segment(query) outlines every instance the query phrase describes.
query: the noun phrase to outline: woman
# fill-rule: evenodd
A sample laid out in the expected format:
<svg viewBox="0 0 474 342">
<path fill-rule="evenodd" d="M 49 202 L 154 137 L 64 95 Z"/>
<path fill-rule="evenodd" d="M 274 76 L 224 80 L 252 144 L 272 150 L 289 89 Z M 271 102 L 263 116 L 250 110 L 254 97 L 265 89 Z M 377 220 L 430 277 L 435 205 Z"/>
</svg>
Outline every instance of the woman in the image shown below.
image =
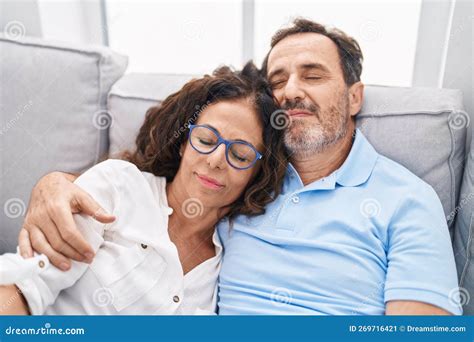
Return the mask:
<svg viewBox="0 0 474 342">
<path fill-rule="evenodd" d="M 2 310 L 4 314 L 21 313 L 46 314 L 193 314 L 214 312 L 216 304 L 216 285 L 222 250 L 215 228 L 216 223 L 225 216 L 230 219 L 240 214 L 253 216 L 263 213 L 265 207 L 280 190 L 286 167 L 286 155 L 279 130 L 274 130 L 269 120 L 277 108 L 270 90 L 254 65 L 249 62 L 240 73 L 225 67 L 218 68 L 212 75 L 190 81 L 181 90 L 167 98 L 160 107 L 149 109 L 136 141 L 137 145 L 135 152 L 123 154 L 123 160 L 107 160 L 93 167 L 78 178 L 75 182 L 93 196 L 109 212 L 118 217 L 112 224 L 102 224 L 85 215 L 75 215 L 76 225 L 97 253 L 91 265 L 74 261 L 71 270 L 64 272 L 49 264 L 48 260 L 40 255 L 24 261 L 18 254 L 6 254 L 0 258 L 5 269 L 15 267 L 15 272 L 8 271 L 0 281 L 5 284 L 7 278 L 16 285 L 3 286 L 0 290 L 2 303 L 14 294 L 20 298 Z"/>
</svg>

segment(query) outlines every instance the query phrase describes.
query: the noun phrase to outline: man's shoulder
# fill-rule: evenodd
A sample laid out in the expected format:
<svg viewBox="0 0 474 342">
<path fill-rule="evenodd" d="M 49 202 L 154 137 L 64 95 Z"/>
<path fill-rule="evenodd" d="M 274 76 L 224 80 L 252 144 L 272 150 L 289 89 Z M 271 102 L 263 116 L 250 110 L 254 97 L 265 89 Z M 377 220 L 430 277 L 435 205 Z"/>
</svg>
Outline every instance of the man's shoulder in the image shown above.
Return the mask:
<svg viewBox="0 0 474 342">
<path fill-rule="evenodd" d="M 430 203 L 437 206 L 441 203 L 438 195 L 431 185 L 404 166 L 397 162 L 385 156 L 379 154 L 378 159 L 371 176 L 369 182 L 371 182 L 370 186 L 378 193 L 383 193 L 384 197 L 392 201 L 398 200 L 398 202 L 410 201 L 414 200 L 418 202 Z"/>
<path fill-rule="evenodd" d="M 379 154 L 376 164 L 375 164 L 371 179 L 374 181 L 383 182 L 390 186 L 414 188 L 413 187 L 426 189 L 433 188 L 429 184 L 406 167 L 399 163 L 383 155 Z"/>
</svg>

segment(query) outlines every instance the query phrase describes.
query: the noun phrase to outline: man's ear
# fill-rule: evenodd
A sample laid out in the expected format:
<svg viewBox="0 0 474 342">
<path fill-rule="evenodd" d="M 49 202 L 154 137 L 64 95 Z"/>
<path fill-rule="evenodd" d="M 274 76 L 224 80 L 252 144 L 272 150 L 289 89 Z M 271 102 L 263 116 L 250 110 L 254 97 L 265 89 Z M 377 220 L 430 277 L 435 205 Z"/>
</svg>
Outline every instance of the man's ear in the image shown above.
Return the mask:
<svg viewBox="0 0 474 342">
<path fill-rule="evenodd" d="M 363 100 L 364 85 L 361 81 L 354 83 L 353 85 L 349 87 L 349 100 L 350 114 L 351 116 L 355 116 L 360 110 L 362 106 Z"/>
</svg>

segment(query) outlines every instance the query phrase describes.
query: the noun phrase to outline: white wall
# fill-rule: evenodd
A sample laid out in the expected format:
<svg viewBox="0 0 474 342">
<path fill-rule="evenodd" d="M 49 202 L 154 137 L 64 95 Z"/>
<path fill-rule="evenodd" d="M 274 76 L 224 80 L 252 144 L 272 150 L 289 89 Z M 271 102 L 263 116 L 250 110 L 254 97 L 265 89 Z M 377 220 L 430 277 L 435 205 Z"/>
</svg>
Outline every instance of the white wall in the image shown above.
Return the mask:
<svg viewBox="0 0 474 342">
<path fill-rule="evenodd" d="M 401 86 L 411 86 L 415 56 L 418 26 L 421 4 L 421 0 L 368 0 L 356 1 L 338 0 L 286 1 L 256 0 L 256 11 L 255 15 L 256 29 L 255 41 L 256 61 L 261 62 L 269 49 L 271 36 L 284 25 L 290 23 L 295 16 L 303 16 L 321 23 L 339 28 L 355 38 L 359 43 L 364 55 L 362 79 L 366 84 L 377 84 Z"/>
<path fill-rule="evenodd" d="M 153 72 L 199 74 L 210 72 L 220 64 L 230 64 L 240 68 L 242 53 L 242 8 L 240 0 L 216 1 L 163 0 L 155 1 L 145 1 L 107 1 L 107 15 L 109 27 L 109 41 L 112 48 L 129 56 L 129 71 L 140 72 Z"/>
<path fill-rule="evenodd" d="M 13 1 L 14 0 L 0 0 L 0 32 L 4 32 L 6 31 L 10 34 L 16 37 L 18 35 L 25 36 L 23 35 L 42 37 L 42 32 L 38 4 L 36 0 Z"/>
<path fill-rule="evenodd" d="M 474 45 L 473 26 L 474 16 L 472 0 L 451 0 L 447 1 L 431 0 L 423 0 L 418 36 L 418 40 L 413 81 L 414 86 L 434 87 L 458 89 L 463 90 L 464 106 L 470 117 L 468 144 L 474 121 L 473 86 L 474 68 L 473 43 Z"/>
<path fill-rule="evenodd" d="M 121 1 L 106 1 L 110 44 L 112 48 L 130 56 L 129 71 L 150 72 L 194 73 L 209 72 L 220 64 L 230 64 L 239 67 L 252 55 L 259 64 L 268 50 L 272 34 L 296 16 L 301 15 L 329 25 L 340 27 L 359 41 L 365 56 L 363 78 L 365 83 L 407 86 L 422 86 L 460 88 L 464 91 L 466 109 L 473 114 L 472 85 L 472 25 L 473 19 L 472 0 L 366 0 L 358 1 L 336 0 L 299 0 L 295 1 L 247 0 L 159 0 Z M 107 41 L 104 29 L 100 1 L 84 0 L 55 1 L 49 0 L 0 0 L 0 31 L 13 22 L 26 35 L 86 44 L 102 44 Z"/>
<path fill-rule="evenodd" d="M 444 88 L 453 88 L 463 90 L 465 110 L 470 114 L 471 121 L 470 132 L 474 123 L 474 91 L 473 87 L 474 69 L 474 65 L 473 44 L 474 46 L 473 26 L 474 16 L 473 3 L 468 0 L 458 0 L 454 2 L 454 7 L 452 13 L 452 23 L 447 44 L 445 58 L 440 86 Z"/>
<path fill-rule="evenodd" d="M 37 0 L 39 8 L 39 12 L 43 31 L 43 37 L 53 40 L 74 42 L 80 44 L 103 44 L 102 24 L 101 20 L 100 1 L 69 0 L 65 1 Z"/>
</svg>

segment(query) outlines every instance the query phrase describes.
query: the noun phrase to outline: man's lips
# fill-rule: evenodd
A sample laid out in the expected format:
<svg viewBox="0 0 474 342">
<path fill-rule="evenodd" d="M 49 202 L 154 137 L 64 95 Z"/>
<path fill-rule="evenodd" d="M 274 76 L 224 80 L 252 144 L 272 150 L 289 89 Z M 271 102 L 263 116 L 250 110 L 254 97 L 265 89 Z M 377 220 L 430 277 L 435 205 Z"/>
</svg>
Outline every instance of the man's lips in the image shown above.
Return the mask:
<svg viewBox="0 0 474 342">
<path fill-rule="evenodd" d="M 219 189 L 224 187 L 225 186 L 215 179 L 202 175 L 196 173 L 196 175 L 198 179 L 204 186 L 214 189 Z"/>
<path fill-rule="evenodd" d="M 287 110 L 288 115 L 291 117 L 312 116 L 314 114 L 312 113 L 304 110 L 298 109 L 293 109 L 291 110 Z"/>
</svg>

